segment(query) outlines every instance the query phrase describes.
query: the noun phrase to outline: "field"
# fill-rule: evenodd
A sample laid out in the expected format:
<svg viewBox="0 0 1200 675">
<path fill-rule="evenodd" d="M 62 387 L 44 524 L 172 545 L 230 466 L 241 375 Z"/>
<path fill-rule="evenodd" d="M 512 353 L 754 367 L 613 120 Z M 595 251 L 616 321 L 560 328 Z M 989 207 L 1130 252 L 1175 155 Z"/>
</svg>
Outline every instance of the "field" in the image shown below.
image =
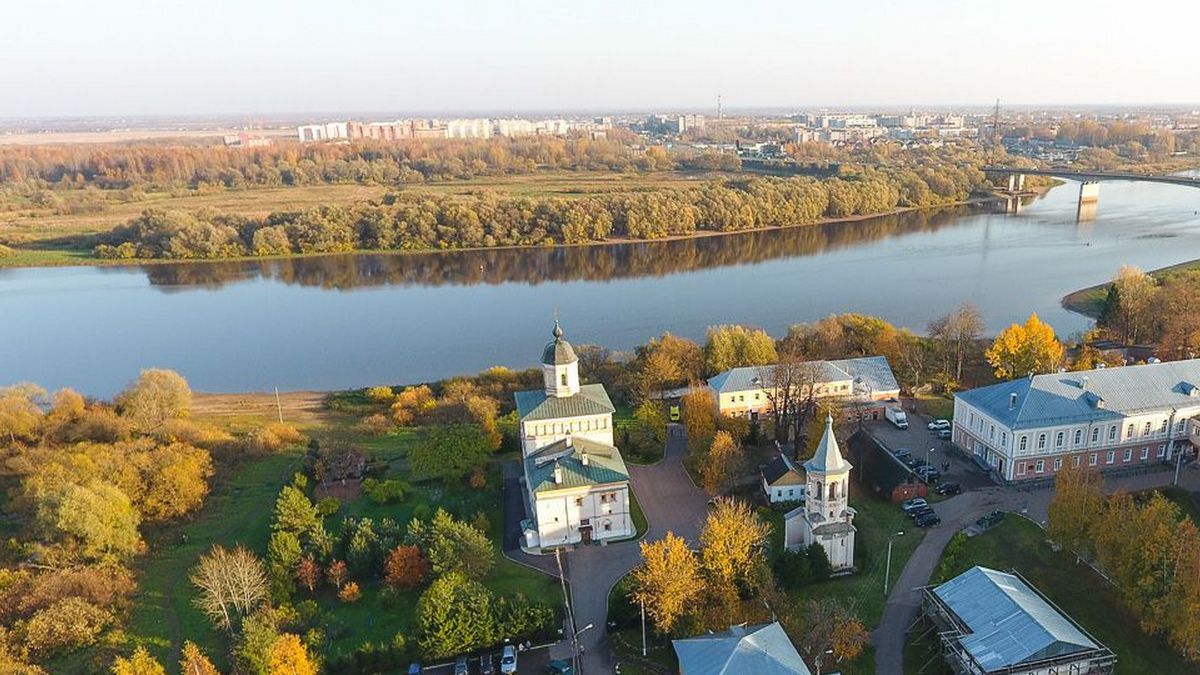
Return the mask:
<svg viewBox="0 0 1200 675">
<path fill-rule="evenodd" d="M 138 563 L 139 588 L 128 634 L 131 643 L 144 643 L 164 663 L 174 663 L 184 639 L 195 641 L 222 667 L 228 667 L 229 637 L 213 627 L 193 605 L 194 590 L 187 577 L 198 557 L 214 543 L 230 546 L 240 543 L 265 556 L 274 502 L 281 489 L 303 465 L 303 448 L 247 460 L 222 468 L 214 482 L 215 488 L 200 513 L 190 521 L 154 533 L 147 541 L 151 552 Z M 556 580 L 512 562 L 500 554 L 502 514 L 491 506 L 501 501 L 499 467 L 489 469 L 487 487 L 480 490 L 419 484 L 402 504 L 378 505 L 361 496 L 345 502 L 326 525 L 334 531 L 343 516 L 387 518 L 406 524 L 418 507 L 444 508 L 463 518 L 481 512 L 488 515 L 490 536 L 496 547 L 496 565 L 483 583 L 496 593 L 522 593 L 537 602 L 560 606 L 562 593 Z M 412 621 L 419 590 L 399 594 L 386 604 L 381 598 L 379 580 L 359 580 L 363 597 L 354 604 L 341 603 L 330 591 L 318 592 L 315 599 L 326 616 L 328 645 L 324 652 L 330 658 L 348 656 L 363 642 L 390 643 L 396 634 L 403 634 L 411 643 L 415 637 Z M 319 394 L 299 393 L 281 397 L 284 417 L 315 437 L 348 439 L 388 463 L 387 478 L 404 478 L 406 451 L 420 438 L 419 431 L 403 430 L 383 436 L 361 436 L 350 426 L 354 419 L 313 406 Z M 196 408 L 198 418 L 234 430 L 250 429 L 276 417 L 275 398 L 270 395 L 199 395 Z"/>
<path fill-rule="evenodd" d="M 1023 518 L 1011 517 L 995 528 L 982 535 L 967 539 L 961 553 L 952 559 L 944 558 L 932 581 L 936 583 L 951 578 L 975 565 L 982 565 L 1005 571 L 1016 570 L 1093 636 L 1117 655 L 1117 672 L 1128 675 L 1196 672 L 1196 667 L 1185 662 L 1162 640 L 1142 633 L 1135 617 L 1125 609 L 1112 586 L 1088 567 L 1076 564 L 1071 554 L 1053 551 L 1039 526 Z M 938 675 L 946 672 L 940 661 L 933 658 L 932 640 L 927 638 L 907 645 L 905 672 Z"/>
</svg>

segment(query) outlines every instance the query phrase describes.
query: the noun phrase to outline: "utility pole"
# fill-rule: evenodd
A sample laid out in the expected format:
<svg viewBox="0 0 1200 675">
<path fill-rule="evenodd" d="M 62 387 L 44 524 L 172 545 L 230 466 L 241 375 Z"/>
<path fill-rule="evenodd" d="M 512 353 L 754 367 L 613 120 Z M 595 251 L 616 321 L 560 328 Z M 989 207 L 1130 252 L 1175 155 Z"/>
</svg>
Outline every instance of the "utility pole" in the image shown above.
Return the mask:
<svg viewBox="0 0 1200 675">
<path fill-rule="evenodd" d="M 717 119 L 720 120 L 722 119 L 722 99 L 721 94 L 717 94 Z"/>
<path fill-rule="evenodd" d="M 885 570 L 885 574 L 883 594 L 886 599 L 888 592 L 888 586 L 890 578 L 890 563 L 891 559 L 893 542 L 895 537 L 903 535 L 903 531 L 900 531 L 888 538 L 888 545 Z"/>
<path fill-rule="evenodd" d="M 277 406 L 278 422 L 283 425 L 283 418 L 281 405 L 280 398 L 277 385 L 274 389 Z"/>
<path fill-rule="evenodd" d="M 642 645 L 642 656 L 647 657 L 647 646 L 646 633 L 645 616 L 644 599 L 640 602 L 641 608 L 641 613 Z"/>
<path fill-rule="evenodd" d="M 575 628 L 575 621 L 572 610 L 561 559 L 561 548 L 555 548 L 555 557 L 559 572 L 559 576 L 564 598 L 564 602 L 566 610 L 568 623 L 568 629 L 571 633 L 572 664 L 574 672 L 580 672 L 578 657 L 578 633 Z"/>
</svg>

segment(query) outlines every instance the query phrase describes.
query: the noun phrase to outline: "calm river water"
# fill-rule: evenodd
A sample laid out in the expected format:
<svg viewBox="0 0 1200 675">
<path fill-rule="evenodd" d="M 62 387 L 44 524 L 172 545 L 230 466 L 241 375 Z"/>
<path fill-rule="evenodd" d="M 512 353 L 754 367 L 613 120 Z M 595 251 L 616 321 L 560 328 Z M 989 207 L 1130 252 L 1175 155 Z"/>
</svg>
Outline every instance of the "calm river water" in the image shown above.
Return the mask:
<svg viewBox="0 0 1200 675">
<path fill-rule="evenodd" d="M 571 340 L 625 350 L 665 330 L 700 340 L 710 324 L 735 322 L 761 326 L 778 337 L 789 325 L 847 311 L 874 314 L 921 332 L 929 320 L 967 299 L 979 306 L 993 332 L 1036 311 L 1063 335 L 1087 328 L 1089 320 L 1061 309 L 1059 299 L 1069 291 L 1104 281 L 1125 262 L 1149 269 L 1200 258 L 1200 189 L 1146 183 L 1104 182 L 1095 221 L 1076 224 L 1076 182 L 1055 189 L 1014 217 L 961 207 L 839 224 L 669 242 L 567 248 L 397 255 L 352 255 L 264 262 L 0 270 L 0 384 L 31 380 L 51 389 L 69 385 L 92 395 L 111 396 L 144 367 L 159 366 L 180 370 L 199 391 L 326 389 L 423 381 L 497 365 L 534 366 L 557 311 Z"/>
</svg>

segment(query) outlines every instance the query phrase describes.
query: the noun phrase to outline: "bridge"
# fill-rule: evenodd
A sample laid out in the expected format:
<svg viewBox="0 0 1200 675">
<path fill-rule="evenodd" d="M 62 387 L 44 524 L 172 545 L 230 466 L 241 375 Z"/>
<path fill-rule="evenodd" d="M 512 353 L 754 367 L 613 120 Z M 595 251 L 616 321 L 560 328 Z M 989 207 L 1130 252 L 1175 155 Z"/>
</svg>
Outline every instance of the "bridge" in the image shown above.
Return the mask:
<svg viewBox="0 0 1200 675">
<path fill-rule="evenodd" d="M 1099 182 L 1103 180 L 1118 180 L 1150 182 L 1196 187 L 1200 187 L 1200 176 L 1160 175 L 1110 171 L 1090 171 L 1071 168 L 1025 168 L 990 166 L 985 166 L 981 169 L 986 173 L 1007 175 L 1008 179 L 1007 189 L 999 190 L 1005 198 L 1005 208 L 1008 213 L 1020 213 L 1023 198 L 1032 195 L 1024 187 L 1025 177 L 1029 175 L 1049 176 L 1079 180 L 1080 186 L 1077 215 L 1078 221 L 1095 219 L 1099 193 Z"/>
<path fill-rule="evenodd" d="M 1093 182 L 1105 180 L 1120 180 L 1152 182 L 1200 187 L 1200 176 L 1160 175 L 1127 172 L 1105 171 L 1089 171 L 1070 168 L 1047 168 L 1041 169 L 989 166 L 985 166 L 981 169 L 986 173 L 993 173 L 1013 176 L 1032 175 L 1051 176 Z"/>
</svg>

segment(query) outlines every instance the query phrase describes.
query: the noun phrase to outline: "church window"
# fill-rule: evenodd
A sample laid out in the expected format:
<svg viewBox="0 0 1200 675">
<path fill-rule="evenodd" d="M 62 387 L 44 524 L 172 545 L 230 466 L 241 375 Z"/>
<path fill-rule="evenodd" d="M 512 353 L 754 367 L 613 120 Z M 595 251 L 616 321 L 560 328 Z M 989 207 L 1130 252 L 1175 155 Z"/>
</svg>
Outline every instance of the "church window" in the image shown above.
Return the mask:
<svg viewBox="0 0 1200 675">
<path fill-rule="evenodd" d="M 582 507 L 583 505 L 583 498 L 581 497 L 576 497 L 574 501 L 576 507 Z"/>
<path fill-rule="evenodd" d="M 568 378 L 567 373 L 563 372 L 561 375 L 560 381 L 562 386 L 567 386 L 568 382 L 567 383 Z"/>
<path fill-rule="evenodd" d="M 815 483 L 815 498 L 819 500 L 822 499 L 822 483 Z"/>
<path fill-rule="evenodd" d="M 837 499 L 837 483 L 831 483 L 829 486 L 829 499 L 832 500 Z"/>
<path fill-rule="evenodd" d="M 611 522 L 606 520 L 603 524 L 603 529 L 606 531 L 611 531 L 612 527 L 612 526 Z"/>
</svg>

